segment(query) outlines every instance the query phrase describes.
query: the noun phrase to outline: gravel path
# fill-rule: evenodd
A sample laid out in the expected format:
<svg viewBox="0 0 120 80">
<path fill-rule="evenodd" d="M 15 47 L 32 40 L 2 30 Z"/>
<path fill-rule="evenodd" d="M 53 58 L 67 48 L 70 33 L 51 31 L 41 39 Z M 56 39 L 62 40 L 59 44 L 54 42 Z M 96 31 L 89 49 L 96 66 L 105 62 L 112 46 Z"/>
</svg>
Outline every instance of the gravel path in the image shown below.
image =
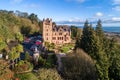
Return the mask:
<svg viewBox="0 0 120 80">
<path fill-rule="evenodd" d="M 62 65 L 61 58 L 66 56 L 65 53 L 59 53 L 57 54 L 56 54 L 58 61 L 57 59 L 58 66 L 57 70 L 58 68 L 58 71 L 61 71 L 62 67 Z"/>
</svg>

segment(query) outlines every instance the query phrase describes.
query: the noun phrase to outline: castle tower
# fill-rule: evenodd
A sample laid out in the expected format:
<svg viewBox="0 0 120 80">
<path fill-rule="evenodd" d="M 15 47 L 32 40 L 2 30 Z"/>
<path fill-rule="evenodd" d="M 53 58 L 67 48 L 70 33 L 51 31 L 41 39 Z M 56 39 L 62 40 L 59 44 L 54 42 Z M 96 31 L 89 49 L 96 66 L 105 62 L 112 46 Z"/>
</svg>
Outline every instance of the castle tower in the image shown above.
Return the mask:
<svg viewBox="0 0 120 80">
<path fill-rule="evenodd" d="M 43 21 L 43 38 L 44 42 L 48 42 L 52 43 L 52 19 L 47 18 L 46 21 L 44 18 Z"/>
</svg>

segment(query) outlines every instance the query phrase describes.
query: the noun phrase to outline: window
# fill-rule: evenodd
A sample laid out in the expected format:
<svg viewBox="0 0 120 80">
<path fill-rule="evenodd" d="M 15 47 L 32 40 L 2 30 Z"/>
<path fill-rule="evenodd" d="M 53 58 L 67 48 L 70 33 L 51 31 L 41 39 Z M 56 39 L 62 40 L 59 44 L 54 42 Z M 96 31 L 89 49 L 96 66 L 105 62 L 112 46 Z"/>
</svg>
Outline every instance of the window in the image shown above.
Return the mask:
<svg viewBox="0 0 120 80">
<path fill-rule="evenodd" d="M 61 41 L 61 36 L 60 39 Z"/>
<path fill-rule="evenodd" d="M 63 36 L 62 39 L 63 41 Z"/>
<path fill-rule="evenodd" d="M 59 33 L 59 35 L 62 35 L 62 33 Z"/>
<path fill-rule="evenodd" d="M 46 33 L 46 36 L 48 36 L 48 33 Z"/>
<path fill-rule="evenodd" d="M 48 38 L 45 39 L 48 40 Z"/>
<path fill-rule="evenodd" d="M 53 40 L 56 40 L 56 37 L 52 37 Z"/>
</svg>

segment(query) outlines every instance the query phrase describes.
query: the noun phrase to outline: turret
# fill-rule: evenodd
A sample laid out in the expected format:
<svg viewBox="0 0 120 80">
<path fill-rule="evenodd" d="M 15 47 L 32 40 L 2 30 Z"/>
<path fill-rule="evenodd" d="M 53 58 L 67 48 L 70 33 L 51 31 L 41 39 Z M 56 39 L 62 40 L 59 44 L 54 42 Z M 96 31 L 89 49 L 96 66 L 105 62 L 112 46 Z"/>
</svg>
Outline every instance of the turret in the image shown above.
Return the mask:
<svg viewBox="0 0 120 80">
<path fill-rule="evenodd" d="M 52 38 L 52 19 L 46 18 L 48 19 L 43 19 L 43 38 L 44 42 L 50 42 L 51 44 Z"/>
</svg>

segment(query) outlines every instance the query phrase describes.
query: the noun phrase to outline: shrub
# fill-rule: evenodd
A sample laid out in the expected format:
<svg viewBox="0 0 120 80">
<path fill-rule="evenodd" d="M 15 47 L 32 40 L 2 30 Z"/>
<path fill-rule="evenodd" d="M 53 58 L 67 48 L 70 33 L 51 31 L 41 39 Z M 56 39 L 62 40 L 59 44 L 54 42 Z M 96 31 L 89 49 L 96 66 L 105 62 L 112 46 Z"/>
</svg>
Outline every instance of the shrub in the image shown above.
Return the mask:
<svg viewBox="0 0 120 80">
<path fill-rule="evenodd" d="M 26 52 L 25 55 L 25 60 L 29 62 L 30 60 L 30 56 L 29 52 Z"/>
<path fill-rule="evenodd" d="M 6 61 L 2 60 L 0 60 L 0 80 L 10 80 L 14 77 L 14 73 L 8 68 L 8 65 Z"/>
<path fill-rule="evenodd" d="M 45 64 L 45 60 L 40 56 L 38 59 L 38 64 L 39 66 L 43 66 Z"/>
<path fill-rule="evenodd" d="M 66 79 L 75 80 L 96 80 L 96 75 L 95 77 L 96 70 L 95 69 L 95 65 L 93 61 L 86 53 L 81 50 L 78 50 L 73 53 L 68 55 L 67 57 L 63 58 L 62 59 L 63 66 L 62 71 L 63 76 L 65 79 L 66 80 Z"/>
<path fill-rule="evenodd" d="M 44 67 L 49 68 L 51 68 L 55 66 L 56 64 L 57 58 L 55 54 L 51 54 L 50 56 L 49 54 L 46 60 L 46 65 L 45 63 Z"/>
<path fill-rule="evenodd" d="M 56 70 L 57 69 L 48 69 L 42 68 L 41 70 L 40 68 L 37 74 L 39 80 L 62 80 L 62 79 Z"/>
<path fill-rule="evenodd" d="M 20 79 L 21 80 L 38 80 L 36 76 L 32 73 L 26 73 L 22 74 L 16 74 L 15 77 Z"/>
<path fill-rule="evenodd" d="M 48 62 L 46 62 L 44 66 L 45 68 L 49 68 L 53 67 L 52 64 L 51 64 Z"/>
<path fill-rule="evenodd" d="M 27 71 L 31 71 L 33 68 L 33 66 L 30 62 L 24 61 L 21 60 L 18 64 L 15 65 L 14 71 L 17 73 L 21 73 Z"/>
</svg>

